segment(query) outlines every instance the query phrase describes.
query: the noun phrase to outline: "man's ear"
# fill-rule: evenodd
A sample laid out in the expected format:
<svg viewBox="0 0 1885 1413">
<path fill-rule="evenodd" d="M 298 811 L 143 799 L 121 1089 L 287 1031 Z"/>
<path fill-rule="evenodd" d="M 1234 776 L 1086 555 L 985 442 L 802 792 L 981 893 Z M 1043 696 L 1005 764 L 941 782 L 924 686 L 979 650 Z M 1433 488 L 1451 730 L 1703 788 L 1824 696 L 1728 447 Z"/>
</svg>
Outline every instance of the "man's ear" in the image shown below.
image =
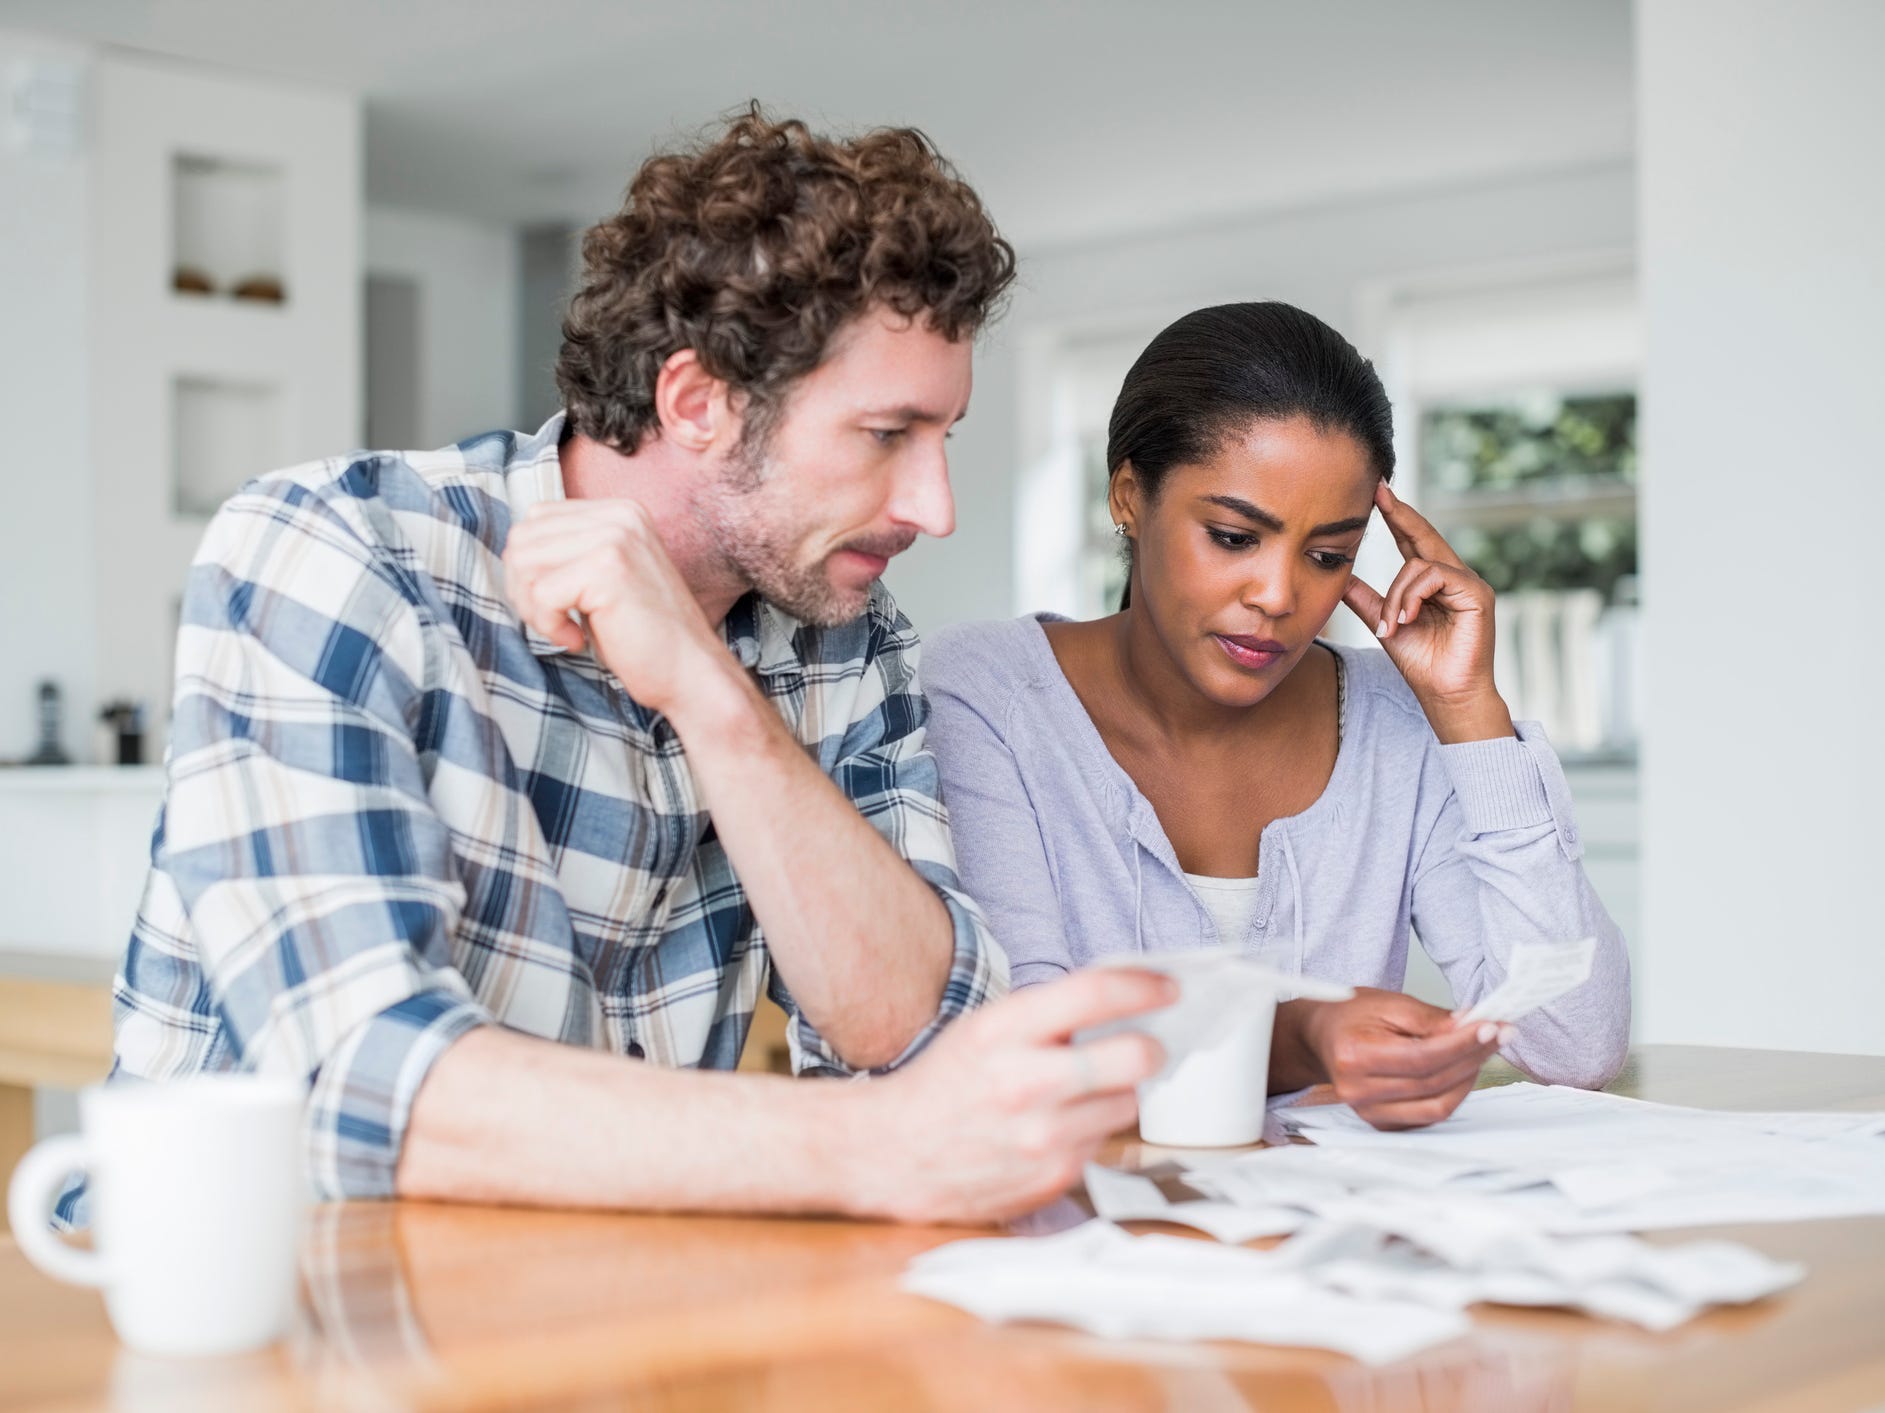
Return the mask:
<svg viewBox="0 0 1885 1413">
<path fill-rule="evenodd" d="M 668 356 L 656 380 L 654 403 L 663 439 L 693 452 L 706 452 L 718 442 L 724 442 L 737 433 L 737 421 L 732 408 L 727 384 L 706 371 L 694 349 L 682 349 Z"/>
</svg>

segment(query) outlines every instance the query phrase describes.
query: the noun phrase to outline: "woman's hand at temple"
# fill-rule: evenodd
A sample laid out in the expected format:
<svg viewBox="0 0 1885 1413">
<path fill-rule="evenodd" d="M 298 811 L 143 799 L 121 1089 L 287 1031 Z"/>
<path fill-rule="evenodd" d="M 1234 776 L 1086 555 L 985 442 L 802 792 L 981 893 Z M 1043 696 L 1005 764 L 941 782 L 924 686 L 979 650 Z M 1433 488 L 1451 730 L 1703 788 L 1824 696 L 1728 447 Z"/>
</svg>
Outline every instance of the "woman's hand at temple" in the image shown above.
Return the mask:
<svg viewBox="0 0 1885 1413">
<path fill-rule="evenodd" d="M 1426 519 L 1399 499 L 1384 481 L 1377 487 L 1375 503 L 1406 561 L 1383 596 L 1359 577 L 1352 578 L 1343 600 L 1380 637 L 1389 656 L 1413 690 L 1442 744 L 1513 736 L 1511 716 L 1493 682 L 1494 596 L 1489 584 L 1460 563 L 1454 551 Z"/>
<path fill-rule="evenodd" d="M 1354 998 L 1344 1002 L 1289 1001 L 1279 1005 L 1272 1045 L 1270 1088 L 1275 1093 L 1322 1083 L 1333 1084 L 1337 1096 L 1377 1129 L 1402 1129 L 1426 1126 L 1449 1116 L 1470 1092 L 1484 1063 L 1495 1054 L 1501 1039 L 1497 1025 L 1459 1025 L 1450 1012 L 1403 994 L 1357 987 Z"/>
</svg>

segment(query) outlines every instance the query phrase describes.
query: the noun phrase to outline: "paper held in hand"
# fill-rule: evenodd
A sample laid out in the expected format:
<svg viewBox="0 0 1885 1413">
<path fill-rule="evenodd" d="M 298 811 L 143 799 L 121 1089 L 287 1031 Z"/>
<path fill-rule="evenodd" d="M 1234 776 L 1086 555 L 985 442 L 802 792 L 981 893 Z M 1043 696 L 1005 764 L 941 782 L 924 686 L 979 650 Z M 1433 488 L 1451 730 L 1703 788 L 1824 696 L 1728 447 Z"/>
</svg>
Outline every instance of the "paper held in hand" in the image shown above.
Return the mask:
<svg viewBox="0 0 1885 1413">
<path fill-rule="evenodd" d="M 1144 1015 L 1130 1017 L 1082 1032 L 1077 1039 L 1085 1041 L 1128 1030 L 1148 1034 L 1160 1042 L 1168 1057 L 1166 1073 L 1191 1052 L 1210 1048 L 1243 1016 L 1256 1006 L 1268 1007 L 1280 1001 L 1299 998 L 1338 1002 L 1354 996 L 1351 987 L 1276 970 L 1245 956 L 1218 947 L 1161 953 L 1113 955 L 1094 965 L 1154 971 L 1170 975 L 1179 983 L 1181 995 L 1174 1004 Z"/>
<path fill-rule="evenodd" d="M 1518 946 L 1512 950 L 1505 981 L 1463 1014 L 1460 1022 L 1514 1022 L 1559 998 L 1590 978 L 1597 939 L 1588 937 L 1572 943 Z"/>
</svg>

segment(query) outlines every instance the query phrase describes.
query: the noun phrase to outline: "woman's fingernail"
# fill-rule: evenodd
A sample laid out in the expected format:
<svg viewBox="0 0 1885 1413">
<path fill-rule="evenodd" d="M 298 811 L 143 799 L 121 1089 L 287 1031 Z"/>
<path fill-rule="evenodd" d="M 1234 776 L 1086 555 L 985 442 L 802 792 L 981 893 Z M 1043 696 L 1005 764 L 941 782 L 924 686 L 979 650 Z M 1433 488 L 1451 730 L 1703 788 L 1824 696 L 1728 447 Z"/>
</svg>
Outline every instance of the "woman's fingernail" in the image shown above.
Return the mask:
<svg viewBox="0 0 1885 1413">
<path fill-rule="evenodd" d="M 1378 622 L 1375 632 L 1378 638 L 1385 638 L 1388 633 L 1388 627 L 1385 618 L 1384 618 Z"/>
<path fill-rule="evenodd" d="M 1499 1026 L 1493 1023 L 1487 1022 L 1481 1024 L 1477 1032 L 1477 1039 L 1479 1043 L 1484 1044 L 1490 1042 L 1500 1033 Z"/>
<path fill-rule="evenodd" d="M 1504 1045 L 1512 1044 L 1516 1037 L 1516 1028 L 1508 1023 L 1500 1027 L 1499 1033 L 1500 1043 Z"/>
<path fill-rule="evenodd" d="M 1397 620 L 1401 624 L 1406 624 L 1409 620 L 1411 611 L 1403 609 L 1400 613 Z"/>
<path fill-rule="evenodd" d="M 1391 503 L 1395 502 L 1396 498 L 1390 486 L 1385 480 L 1380 483 L 1380 489 L 1385 498 Z"/>
</svg>

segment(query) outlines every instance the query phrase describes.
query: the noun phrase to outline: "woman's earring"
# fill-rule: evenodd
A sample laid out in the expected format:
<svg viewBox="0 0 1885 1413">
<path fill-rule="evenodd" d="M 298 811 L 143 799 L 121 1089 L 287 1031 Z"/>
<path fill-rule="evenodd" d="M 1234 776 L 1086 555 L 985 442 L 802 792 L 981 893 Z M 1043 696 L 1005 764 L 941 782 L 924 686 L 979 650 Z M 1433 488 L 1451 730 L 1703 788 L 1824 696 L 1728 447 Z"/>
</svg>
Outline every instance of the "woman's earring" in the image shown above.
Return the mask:
<svg viewBox="0 0 1885 1413">
<path fill-rule="evenodd" d="M 1125 524 L 1122 522 L 1115 524 L 1114 531 L 1115 535 L 1122 539 L 1127 538 L 1128 534 Z"/>
</svg>

